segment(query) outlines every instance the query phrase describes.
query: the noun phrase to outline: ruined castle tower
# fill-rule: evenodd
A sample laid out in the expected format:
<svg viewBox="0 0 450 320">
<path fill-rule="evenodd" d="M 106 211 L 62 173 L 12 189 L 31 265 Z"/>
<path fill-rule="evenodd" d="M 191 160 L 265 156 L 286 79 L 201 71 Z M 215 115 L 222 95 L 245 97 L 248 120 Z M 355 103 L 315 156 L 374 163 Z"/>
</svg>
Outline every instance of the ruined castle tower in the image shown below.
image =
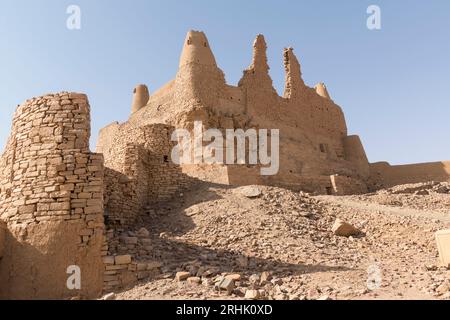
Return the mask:
<svg viewBox="0 0 450 320">
<path fill-rule="evenodd" d="M 133 94 L 132 108 L 131 112 L 132 114 L 138 111 L 148 103 L 149 97 L 149 91 L 147 86 L 143 84 L 140 84 L 134 89 Z"/>
<path fill-rule="evenodd" d="M 267 43 L 262 35 L 258 35 L 253 44 L 253 58 L 237 86 L 226 84 L 224 74 L 217 64 L 209 42 L 203 32 L 189 31 L 183 44 L 178 70 L 174 79 L 150 95 L 145 84 L 135 87 L 130 117 L 125 123 L 114 122 L 100 131 L 95 154 L 90 152 L 90 107 L 86 95 L 63 92 L 30 99 L 18 107 L 13 119 L 12 131 L 0 160 L 0 299 L 57 299 L 75 297 L 97 298 L 102 292 L 140 280 L 138 264 L 131 256 L 109 256 L 105 226 L 132 225 L 147 209 L 170 200 L 200 181 L 229 185 L 261 184 L 278 186 L 319 194 L 357 194 L 396 184 L 430 181 L 448 181 L 450 176 L 450 162 L 398 166 L 392 166 L 387 163 L 369 164 L 361 139 L 355 135 L 349 135 L 343 111 L 331 98 L 323 82 L 312 88 L 304 82 L 300 63 L 292 48 L 285 49 L 282 55 L 286 75 L 283 95 L 279 95 L 272 85 L 267 57 Z M 175 164 L 170 156 L 175 144 L 172 135 L 175 129 L 192 129 L 195 121 L 202 121 L 204 127 L 223 132 L 227 129 L 277 129 L 280 133 L 280 171 L 272 176 L 260 176 L 260 164 Z M 80 276 L 81 288 L 77 287 L 71 276 Z"/>
<path fill-rule="evenodd" d="M 293 48 L 289 48 L 284 50 L 284 63 L 286 75 L 285 86 L 284 97 L 288 99 L 296 99 L 306 90 L 305 84 L 302 78 L 301 69 L 298 60 L 293 51 Z"/>
<path fill-rule="evenodd" d="M 206 108 L 211 108 L 219 103 L 219 99 L 223 94 L 222 92 L 225 85 L 225 80 L 223 72 L 219 69 L 207 39 L 204 33 L 197 31 L 190 31 L 187 35 L 184 43 L 180 59 L 179 67 L 174 86 L 174 98 L 179 106 L 183 105 L 186 112 L 193 109 L 198 111 L 197 117 L 202 118 L 206 123 L 208 116 L 204 113 Z"/>
<path fill-rule="evenodd" d="M 32 99 L 19 106 L 14 116 L 11 135 L 0 161 L 0 220 L 6 224 L 6 235 L 4 241 L 0 238 L 0 247 L 3 247 L 0 263 L 0 299 L 58 299 L 75 296 L 96 297 L 102 292 L 102 267 L 101 252 L 103 244 L 103 156 L 89 152 L 90 120 L 90 107 L 86 96 L 82 94 L 62 93 Z M 67 285 L 68 272 L 74 268 L 79 268 L 81 279 L 81 290 Z"/>
<path fill-rule="evenodd" d="M 178 71 L 174 79 L 152 94 L 144 106 L 139 105 L 126 122 L 111 124 L 100 131 L 97 150 L 105 156 L 106 178 L 105 202 L 108 216 L 115 221 L 127 224 L 133 221 L 150 197 L 145 190 L 156 184 L 168 198 L 174 194 L 192 178 L 233 185 L 250 184 L 256 183 L 281 186 L 318 193 L 327 193 L 337 185 L 341 191 L 348 193 L 366 192 L 365 181 L 368 175 L 368 161 L 359 138 L 348 135 L 345 118 L 341 108 L 331 100 L 324 85 L 313 88 L 308 87 L 303 79 L 300 63 L 292 48 L 286 48 L 282 54 L 286 76 L 284 95 L 280 96 L 275 89 L 269 73 L 269 65 L 267 57 L 267 44 L 263 35 L 258 35 L 253 44 L 253 58 L 237 86 L 227 84 L 223 73 L 217 64 L 209 41 L 204 33 L 199 31 L 189 31 L 186 36 L 181 52 Z M 156 147 L 155 141 L 165 141 L 162 145 L 169 146 L 171 131 L 177 128 L 192 129 L 195 121 L 201 121 L 205 128 L 214 128 L 219 130 L 260 128 L 280 130 L 280 171 L 276 176 L 262 177 L 258 166 L 228 165 L 182 165 L 177 168 L 168 166 L 170 162 L 170 149 Z M 162 161 L 150 170 L 149 155 Z M 158 178 L 149 174 L 156 169 Z"/>
</svg>

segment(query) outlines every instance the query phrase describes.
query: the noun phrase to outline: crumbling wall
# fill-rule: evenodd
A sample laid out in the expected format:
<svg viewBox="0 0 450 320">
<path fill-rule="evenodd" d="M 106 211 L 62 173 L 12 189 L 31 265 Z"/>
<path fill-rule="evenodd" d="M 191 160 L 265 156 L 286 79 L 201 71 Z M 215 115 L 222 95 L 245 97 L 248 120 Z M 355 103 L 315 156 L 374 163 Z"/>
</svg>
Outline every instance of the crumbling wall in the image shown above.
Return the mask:
<svg viewBox="0 0 450 320">
<path fill-rule="evenodd" d="M 366 194 L 368 191 L 367 185 L 360 180 L 349 177 L 336 175 L 332 175 L 330 178 L 333 189 L 331 194 L 341 196 L 348 195 Z"/>
<path fill-rule="evenodd" d="M 7 224 L 4 254 L 0 266 L 0 299 L 59 299 L 72 296 L 95 297 L 102 293 L 102 263 L 101 259 L 104 229 L 103 216 L 103 156 L 89 152 L 90 122 L 90 108 L 86 95 L 71 93 L 59 93 L 32 99 L 19 106 L 14 116 L 11 135 L 1 160 L 2 170 L 1 178 L 0 219 Z M 67 285 L 69 266 L 78 266 L 81 272 L 81 289 L 70 290 Z"/>
<path fill-rule="evenodd" d="M 237 86 L 227 85 L 223 71 L 218 66 L 208 40 L 203 32 L 189 31 L 186 37 L 181 54 L 179 68 L 175 79 L 149 97 L 147 105 L 132 113 L 128 121 L 122 125 L 114 124 L 102 130 L 97 151 L 105 154 L 105 159 L 112 159 L 124 157 L 121 153 L 117 153 L 108 133 L 116 136 L 119 129 L 121 135 L 126 135 L 146 126 L 161 123 L 177 128 L 192 129 L 194 121 L 202 121 L 205 129 L 278 129 L 280 133 L 280 170 L 277 175 L 270 179 L 258 177 L 260 173 L 254 168 L 243 167 L 239 169 L 232 167 L 228 170 L 218 166 L 209 166 L 210 174 L 204 174 L 207 166 L 197 166 L 203 175 L 221 181 L 244 184 L 264 179 L 263 183 L 294 185 L 293 176 L 297 177 L 298 186 L 306 187 L 323 193 L 323 184 L 314 183 L 314 178 L 321 180 L 328 179 L 330 175 L 350 176 L 364 183 L 369 174 L 368 162 L 360 140 L 348 135 L 346 122 L 342 109 L 332 100 L 326 86 L 321 83 L 314 88 L 308 87 L 303 80 L 301 66 L 292 48 L 284 49 L 283 56 L 286 77 L 284 94 L 280 97 L 273 86 L 273 82 L 270 76 L 267 55 L 267 45 L 263 36 L 258 35 L 253 45 L 253 57 L 251 65 L 247 68 Z M 196 175 L 194 170 L 188 169 L 187 173 Z M 238 171 L 243 171 L 243 176 L 239 177 Z M 257 172 L 255 176 L 251 177 L 251 172 Z M 112 166 L 107 167 L 122 172 Z"/>
<path fill-rule="evenodd" d="M 416 183 L 433 181 L 440 182 L 450 182 L 450 161 L 445 162 L 424 163 L 418 164 L 400 165 L 392 166 L 386 162 L 375 163 L 370 165 L 370 173 L 369 186 L 370 190 L 379 190 L 379 189 L 392 187 L 398 185 Z"/>
<path fill-rule="evenodd" d="M 161 124 L 146 125 L 138 128 L 126 124 L 114 129 L 113 136 L 107 139 L 103 137 L 103 130 L 100 138 L 102 142 L 101 149 L 105 157 L 105 199 L 106 217 L 111 224 L 131 225 L 139 215 L 143 213 L 148 205 L 158 202 L 170 200 L 175 194 L 188 186 L 194 180 L 182 172 L 182 168 L 172 162 L 171 152 L 176 143 L 171 141 L 172 127 Z"/>
<path fill-rule="evenodd" d="M 152 242 L 150 235 L 146 229 L 142 229 L 135 233 L 133 231 L 132 236 L 128 233 L 121 233 L 120 231 L 111 229 L 107 231 L 108 249 L 108 255 L 103 257 L 104 266 L 104 291 L 109 292 L 122 289 L 135 283 L 140 280 L 147 279 L 160 273 L 160 269 L 162 266 L 161 262 L 153 256 L 153 249 Z"/>
</svg>

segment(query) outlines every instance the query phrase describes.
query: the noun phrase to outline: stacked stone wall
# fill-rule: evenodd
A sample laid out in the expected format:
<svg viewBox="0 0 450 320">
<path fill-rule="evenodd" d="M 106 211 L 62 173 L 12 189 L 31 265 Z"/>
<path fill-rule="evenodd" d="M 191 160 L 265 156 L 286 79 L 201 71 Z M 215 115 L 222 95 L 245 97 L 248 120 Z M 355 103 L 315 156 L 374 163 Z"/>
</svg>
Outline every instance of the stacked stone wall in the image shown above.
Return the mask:
<svg viewBox="0 0 450 320">
<path fill-rule="evenodd" d="M 106 214 L 109 222 L 116 225 L 131 225 L 139 215 L 143 213 L 148 206 L 158 202 L 167 201 L 188 186 L 194 180 L 183 173 L 181 167 L 172 162 L 171 154 L 174 143 L 170 140 L 173 129 L 169 126 L 160 124 L 154 124 L 136 128 L 125 125 L 115 130 L 114 137 L 109 142 L 101 146 L 105 156 L 106 173 L 105 178 L 105 194 Z"/>
<path fill-rule="evenodd" d="M 0 298 L 13 299 L 61 298 L 75 296 L 96 297 L 102 292 L 102 263 L 101 258 L 104 233 L 103 210 L 103 156 L 89 152 L 90 122 L 90 108 L 86 95 L 71 93 L 59 93 L 32 99 L 18 107 L 13 120 L 12 132 L 1 160 L 2 165 L 0 203 L 0 219 L 7 225 L 4 254 L 0 266 Z M 67 287 L 68 276 L 67 272 L 72 265 L 78 267 L 82 275 L 81 289 Z"/>
</svg>

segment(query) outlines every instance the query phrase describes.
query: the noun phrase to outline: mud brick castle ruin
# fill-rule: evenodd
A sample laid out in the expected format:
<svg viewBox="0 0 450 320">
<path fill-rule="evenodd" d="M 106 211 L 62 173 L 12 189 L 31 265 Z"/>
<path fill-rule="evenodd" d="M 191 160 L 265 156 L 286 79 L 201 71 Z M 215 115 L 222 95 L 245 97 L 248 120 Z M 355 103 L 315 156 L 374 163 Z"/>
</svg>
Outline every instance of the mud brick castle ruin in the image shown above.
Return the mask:
<svg viewBox="0 0 450 320">
<path fill-rule="evenodd" d="M 158 261 L 146 262 L 135 261 L 131 255 L 114 254 L 114 228 L 131 225 L 147 207 L 169 200 L 196 182 L 203 181 L 228 185 L 264 184 L 321 194 L 357 194 L 399 184 L 427 181 L 448 181 L 450 176 L 450 162 L 395 166 L 384 163 L 370 164 L 358 135 L 349 137 L 342 109 L 332 101 L 324 83 L 311 88 L 304 83 L 299 62 L 290 47 L 283 52 L 286 79 L 283 97 L 277 94 L 270 78 L 264 37 L 259 34 L 254 43 L 253 60 L 237 86 L 228 85 L 222 72 L 217 65 L 206 36 L 201 32 L 188 32 L 182 52 L 178 72 L 174 80 L 152 94 L 145 85 L 136 86 L 129 120 L 123 124 L 115 123 L 101 129 L 95 154 L 90 151 L 90 105 L 85 94 L 67 93 L 51 94 L 29 100 L 18 107 L 13 119 L 12 131 L 0 163 L 0 298 L 67 298 L 76 295 L 93 299 L 105 291 L 120 287 L 152 274 L 158 267 Z M 171 160 L 171 134 L 175 128 L 192 129 L 194 121 L 202 121 L 206 128 L 232 129 L 273 128 L 280 130 L 280 170 L 276 176 L 262 176 L 257 165 L 176 165 Z M 79 266 L 82 272 L 82 288 L 74 292 L 66 287 L 68 266 Z"/>
</svg>

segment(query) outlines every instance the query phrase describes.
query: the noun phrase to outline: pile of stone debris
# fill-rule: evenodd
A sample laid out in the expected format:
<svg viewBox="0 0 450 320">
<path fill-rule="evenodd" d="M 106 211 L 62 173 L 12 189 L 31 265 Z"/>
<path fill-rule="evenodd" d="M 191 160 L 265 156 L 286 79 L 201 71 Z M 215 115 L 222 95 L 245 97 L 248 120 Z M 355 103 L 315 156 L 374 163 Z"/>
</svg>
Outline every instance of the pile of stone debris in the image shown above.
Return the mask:
<svg viewBox="0 0 450 320">
<path fill-rule="evenodd" d="M 442 269 L 431 271 L 424 267 L 437 262 L 437 253 L 434 233 L 446 226 L 441 222 L 402 216 L 385 215 L 379 210 L 368 210 L 365 206 L 352 208 L 341 205 L 340 201 L 346 201 L 347 197 L 330 197 L 331 204 L 302 192 L 296 192 L 274 187 L 256 187 L 234 188 L 206 184 L 179 196 L 176 201 L 151 209 L 147 217 L 132 230 L 147 228 L 152 245 L 151 258 L 161 262 L 161 274 L 134 287 L 117 294 L 116 299 L 264 299 L 297 300 L 309 299 L 420 298 L 433 296 L 446 297 L 441 283 L 432 280 L 441 278 L 447 272 Z"/>
<path fill-rule="evenodd" d="M 390 206 L 409 208 L 426 211 L 429 210 L 435 210 L 445 212 L 447 212 L 450 207 L 450 183 L 444 182 L 430 182 L 426 183 L 422 183 L 402 185 L 387 189 L 384 189 L 372 194 L 353 196 L 350 198 L 360 201 L 370 202 Z"/>
</svg>

